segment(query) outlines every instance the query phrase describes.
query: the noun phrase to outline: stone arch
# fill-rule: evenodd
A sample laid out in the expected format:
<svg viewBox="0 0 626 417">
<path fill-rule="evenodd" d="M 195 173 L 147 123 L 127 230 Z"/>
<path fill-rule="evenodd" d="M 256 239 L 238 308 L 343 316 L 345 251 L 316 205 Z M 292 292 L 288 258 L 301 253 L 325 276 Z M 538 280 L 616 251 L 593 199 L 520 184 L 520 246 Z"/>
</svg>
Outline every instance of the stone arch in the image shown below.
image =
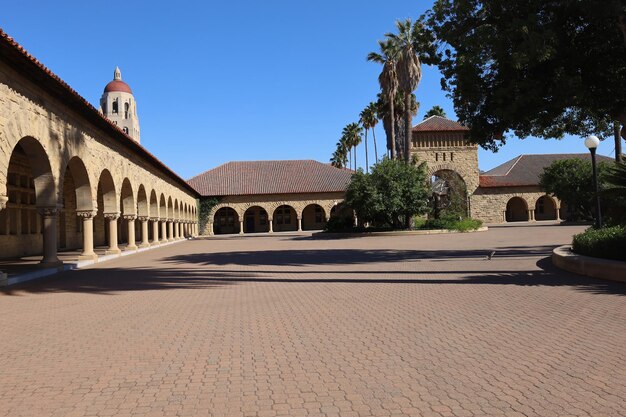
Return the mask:
<svg viewBox="0 0 626 417">
<path fill-rule="evenodd" d="M 440 212 L 456 216 L 459 215 L 469 216 L 468 207 L 468 194 L 467 183 L 461 174 L 455 169 L 451 169 L 447 167 L 441 167 L 438 169 L 433 170 L 430 176 L 431 186 L 437 188 L 446 194 L 441 194 L 432 189 L 432 207 L 436 217 L 438 217 Z"/>
<path fill-rule="evenodd" d="M 326 224 L 327 214 L 324 208 L 320 204 L 314 203 L 310 203 L 303 208 L 301 217 L 302 221 L 302 230 L 323 230 Z"/>
<path fill-rule="evenodd" d="M 112 175 L 108 169 L 104 169 L 100 175 L 98 183 L 98 198 L 102 198 L 102 201 L 98 201 L 99 208 L 105 213 L 114 213 L 118 212 L 118 208 L 116 187 Z"/>
<path fill-rule="evenodd" d="M 156 191 L 153 188 L 150 193 L 149 204 L 149 216 L 154 218 L 158 218 L 161 216 L 160 209 L 159 201 L 158 200 Z"/>
<path fill-rule="evenodd" d="M 505 217 L 507 222 L 529 221 L 528 206 L 527 201 L 517 195 L 508 200 L 506 207 L 506 213 Z"/>
<path fill-rule="evenodd" d="M 125 215 L 136 215 L 136 209 L 135 198 L 134 194 L 130 180 L 126 177 L 122 182 L 121 192 L 120 197 L 120 203 L 121 213 Z"/>
<path fill-rule="evenodd" d="M 244 226 L 244 233 L 260 233 L 269 232 L 269 215 L 266 209 L 259 205 L 252 205 L 246 208 L 243 216 Z"/>
<path fill-rule="evenodd" d="M 174 219 L 173 202 L 172 198 L 170 195 L 167 200 L 167 218 L 171 220 L 172 219 Z"/>
<path fill-rule="evenodd" d="M 36 139 L 30 136 L 26 136 L 18 141 L 13 150 L 10 157 L 7 172 L 7 178 L 13 162 L 14 165 L 16 159 L 23 159 L 30 170 L 30 176 L 35 193 L 35 203 L 37 207 L 56 207 L 58 203 L 54 177 L 52 171 L 48 155 L 40 142 Z M 11 181 L 7 181 L 7 189 L 10 182 Z"/>
<path fill-rule="evenodd" d="M 551 197 L 547 195 L 539 197 L 535 203 L 535 220 L 541 221 L 542 220 L 557 220 L 557 210 L 558 210 L 556 201 Z"/>
<path fill-rule="evenodd" d="M 298 231 L 298 213 L 295 208 L 291 205 L 287 204 L 281 204 L 275 208 L 272 215 L 273 229 L 274 232 L 289 231 Z"/>
<path fill-rule="evenodd" d="M 150 213 L 154 210 L 152 206 L 152 201 L 148 202 L 148 197 L 144 185 L 140 184 L 137 194 L 137 215 L 140 217 L 146 217 L 150 216 Z M 156 196 L 153 190 L 151 197 L 154 197 L 156 203 Z"/>
<path fill-rule="evenodd" d="M 92 193 L 92 186 L 87 169 L 83 161 L 79 157 L 75 156 L 70 159 L 63 173 L 64 177 L 60 182 L 64 188 L 66 181 L 66 176 L 71 176 L 74 188 L 75 198 L 75 207 L 77 211 L 91 211 L 95 209 L 94 204 L 94 199 Z"/>
<path fill-rule="evenodd" d="M 175 198 L 174 200 L 173 213 L 173 219 L 176 220 L 180 219 L 180 215 L 179 208 L 178 199 Z"/>
<path fill-rule="evenodd" d="M 229 206 L 223 206 L 216 210 L 212 218 L 213 222 L 213 229 L 214 234 L 229 234 L 240 233 L 240 215 L 233 207 Z"/>
<path fill-rule="evenodd" d="M 165 196 L 162 192 L 159 198 L 159 211 L 161 219 L 166 220 L 168 217 L 167 207 L 167 203 L 165 197 Z"/>
</svg>

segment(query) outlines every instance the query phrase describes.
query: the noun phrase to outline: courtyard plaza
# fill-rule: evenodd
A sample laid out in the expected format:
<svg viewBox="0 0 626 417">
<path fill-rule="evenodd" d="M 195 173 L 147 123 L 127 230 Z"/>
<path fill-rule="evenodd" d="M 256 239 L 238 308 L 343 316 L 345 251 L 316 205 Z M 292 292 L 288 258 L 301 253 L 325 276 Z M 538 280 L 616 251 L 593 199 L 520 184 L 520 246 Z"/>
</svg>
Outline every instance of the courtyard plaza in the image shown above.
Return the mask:
<svg viewBox="0 0 626 417">
<path fill-rule="evenodd" d="M 0 416 L 12 416 L 573 416 L 622 416 L 626 414 L 626 284 L 591 279 L 554 269 L 548 257 L 554 247 L 565 244 L 586 227 L 522 223 L 494 226 L 485 232 L 445 235 L 415 235 L 328 239 L 306 233 L 220 236 L 183 242 L 0 290 Z"/>
</svg>

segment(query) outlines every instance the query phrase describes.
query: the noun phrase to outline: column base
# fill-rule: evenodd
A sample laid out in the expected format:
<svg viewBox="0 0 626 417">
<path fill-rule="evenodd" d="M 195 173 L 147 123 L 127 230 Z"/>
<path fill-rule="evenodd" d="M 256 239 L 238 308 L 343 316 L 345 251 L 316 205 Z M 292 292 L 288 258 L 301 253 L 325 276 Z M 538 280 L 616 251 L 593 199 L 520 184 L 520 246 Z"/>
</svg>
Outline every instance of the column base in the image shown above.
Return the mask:
<svg viewBox="0 0 626 417">
<path fill-rule="evenodd" d="M 121 250 L 118 248 L 114 248 L 116 249 L 108 249 L 105 251 L 105 255 L 117 255 L 121 253 Z"/>
<path fill-rule="evenodd" d="M 141 243 L 139 246 L 139 248 L 147 248 L 155 244 L 153 243 Z"/>
<path fill-rule="evenodd" d="M 136 251 L 138 248 L 138 246 L 134 245 L 130 246 L 132 245 L 127 245 L 125 249 L 125 251 Z"/>
<path fill-rule="evenodd" d="M 168 242 L 168 239 L 164 239 L 160 240 L 159 244 L 163 244 Z"/>
<path fill-rule="evenodd" d="M 98 255 L 96 253 L 92 253 L 90 254 L 83 254 L 79 255 L 78 260 L 94 260 L 94 261 L 98 259 Z"/>
<path fill-rule="evenodd" d="M 59 267 L 59 266 L 63 265 L 63 262 L 62 261 L 57 259 L 58 260 L 42 260 L 39 264 L 40 267 L 45 268 Z"/>
<path fill-rule="evenodd" d="M 162 243 L 161 242 L 157 240 L 152 242 L 148 245 L 151 246 L 158 246 Z"/>
</svg>

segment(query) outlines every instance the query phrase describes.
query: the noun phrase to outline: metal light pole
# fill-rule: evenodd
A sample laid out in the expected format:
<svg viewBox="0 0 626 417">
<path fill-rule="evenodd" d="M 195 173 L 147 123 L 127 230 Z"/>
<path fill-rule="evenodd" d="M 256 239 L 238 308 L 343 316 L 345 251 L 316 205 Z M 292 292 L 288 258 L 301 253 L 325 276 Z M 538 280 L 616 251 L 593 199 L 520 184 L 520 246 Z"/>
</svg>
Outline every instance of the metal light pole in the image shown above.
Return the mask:
<svg viewBox="0 0 626 417">
<path fill-rule="evenodd" d="M 601 204 L 600 201 L 598 179 L 596 161 L 596 150 L 599 145 L 600 141 L 597 136 L 591 135 L 585 139 L 585 145 L 590 151 L 592 160 L 593 180 L 595 190 L 596 198 L 596 221 L 595 223 L 597 228 L 601 228 L 602 226 Z"/>
</svg>

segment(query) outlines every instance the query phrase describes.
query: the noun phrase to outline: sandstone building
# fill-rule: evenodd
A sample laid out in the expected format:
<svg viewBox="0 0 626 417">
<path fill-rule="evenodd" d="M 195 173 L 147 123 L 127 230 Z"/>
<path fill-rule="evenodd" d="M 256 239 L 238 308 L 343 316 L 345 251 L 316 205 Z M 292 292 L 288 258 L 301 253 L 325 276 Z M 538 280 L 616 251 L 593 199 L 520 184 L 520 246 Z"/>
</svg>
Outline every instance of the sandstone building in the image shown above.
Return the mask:
<svg viewBox="0 0 626 417">
<path fill-rule="evenodd" d="M 331 214 L 336 211 L 343 200 L 352 172 L 308 159 L 294 161 L 264 161 L 230 162 L 205 172 L 188 181 L 203 197 L 219 197 L 219 203 L 210 211 L 203 234 L 214 234 L 295 231 L 323 229 Z"/>
<path fill-rule="evenodd" d="M 121 253 L 120 244 L 124 250 L 131 251 L 196 234 L 197 192 L 139 143 L 139 129 L 134 98 L 117 69 L 114 82 L 107 85 L 103 97 L 104 116 L 64 82 L 28 53 L 4 32 L 0 31 L 0 258 L 4 259 L 30 255 L 41 255 L 43 265 L 59 264 L 57 250 L 80 249 L 83 259 L 95 259 L 94 246 L 105 246 L 109 254 Z M 112 113 L 114 101 L 121 120 L 116 124 Z"/>
</svg>

